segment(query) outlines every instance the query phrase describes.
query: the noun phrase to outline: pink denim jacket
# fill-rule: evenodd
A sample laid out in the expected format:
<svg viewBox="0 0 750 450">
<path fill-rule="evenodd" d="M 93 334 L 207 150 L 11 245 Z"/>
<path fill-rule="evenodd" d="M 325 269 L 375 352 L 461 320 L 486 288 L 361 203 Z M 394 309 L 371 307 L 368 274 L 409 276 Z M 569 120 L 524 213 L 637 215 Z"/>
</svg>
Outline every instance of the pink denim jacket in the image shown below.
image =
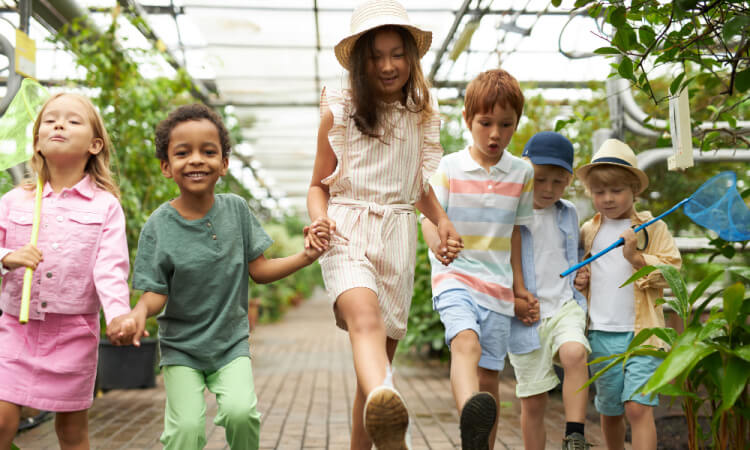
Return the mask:
<svg viewBox="0 0 750 450">
<path fill-rule="evenodd" d="M 43 260 L 34 272 L 30 302 L 29 319 L 43 320 L 46 313 L 71 314 L 84 314 L 97 313 L 102 304 L 107 324 L 116 316 L 130 312 L 128 283 L 129 263 L 124 214 L 118 200 L 112 194 L 97 187 L 87 175 L 74 186 L 55 193 L 48 182 L 43 188 L 42 215 L 37 248 L 42 252 Z M 0 261 L 9 253 L 27 244 L 30 239 L 33 215 L 34 191 L 17 187 L 0 198 Z M 3 267 L 3 279 L 0 297 L 0 310 L 18 316 L 20 309 L 24 267 L 9 271 Z"/>
</svg>

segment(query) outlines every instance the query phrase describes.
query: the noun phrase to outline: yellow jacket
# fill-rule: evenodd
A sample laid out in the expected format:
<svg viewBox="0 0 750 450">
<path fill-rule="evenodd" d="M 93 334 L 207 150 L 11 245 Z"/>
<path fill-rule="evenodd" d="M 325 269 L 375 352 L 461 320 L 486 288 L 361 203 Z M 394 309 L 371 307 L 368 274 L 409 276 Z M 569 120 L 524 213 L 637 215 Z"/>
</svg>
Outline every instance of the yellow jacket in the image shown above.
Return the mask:
<svg viewBox="0 0 750 450">
<path fill-rule="evenodd" d="M 662 305 L 656 306 L 655 301 L 663 296 L 663 289 L 669 286 L 660 271 L 655 271 L 633 282 L 635 304 L 635 314 L 634 335 L 638 334 L 643 328 L 664 327 L 665 323 Z M 681 265 L 681 257 L 674 240 L 665 223 L 660 220 L 646 227 L 649 238 L 648 243 L 642 254 L 647 265 L 671 265 L 678 269 Z M 584 259 L 589 257 L 594 239 L 600 228 L 602 217 L 598 212 L 593 218 L 584 223 L 581 229 L 580 241 L 585 253 Z M 653 218 L 652 214 L 648 211 L 640 212 L 634 211 L 631 220 L 632 225 L 639 225 Z M 662 340 L 653 336 L 645 343 L 659 347 L 667 347 Z M 583 292 L 590 304 L 590 294 L 587 287 Z"/>
</svg>

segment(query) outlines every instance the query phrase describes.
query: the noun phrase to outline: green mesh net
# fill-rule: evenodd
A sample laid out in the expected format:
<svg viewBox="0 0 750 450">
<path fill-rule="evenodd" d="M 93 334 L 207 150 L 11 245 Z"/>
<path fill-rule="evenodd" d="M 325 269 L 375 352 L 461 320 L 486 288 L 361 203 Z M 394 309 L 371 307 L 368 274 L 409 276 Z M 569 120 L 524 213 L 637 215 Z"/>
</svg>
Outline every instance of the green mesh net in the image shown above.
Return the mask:
<svg viewBox="0 0 750 450">
<path fill-rule="evenodd" d="M 2 117 L 0 117 L 0 169 L 7 169 L 30 159 L 33 153 L 33 125 L 39 110 L 49 96 L 47 90 L 36 81 L 27 78 L 22 81 L 21 86 Z"/>
</svg>

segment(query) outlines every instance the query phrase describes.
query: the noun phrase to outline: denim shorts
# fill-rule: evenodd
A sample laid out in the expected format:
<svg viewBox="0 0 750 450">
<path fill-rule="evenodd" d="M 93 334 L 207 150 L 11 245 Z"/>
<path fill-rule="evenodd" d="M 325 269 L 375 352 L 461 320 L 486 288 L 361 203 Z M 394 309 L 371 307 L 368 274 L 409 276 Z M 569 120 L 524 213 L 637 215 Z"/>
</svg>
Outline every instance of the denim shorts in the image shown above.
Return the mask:
<svg viewBox="0 0 750 450">
<path fill-rule="evenodd" d="M 499 371 L 503 369 L 510 335 L 510 317 L 480 306 L 473 299 L 470 292 L 465 289 L 450 289 L 433 298 L 433 306 L 438 312 L 445 329 L 445 342 L 450 347 L 451 342 L 458 333 L 465 330 L 472 330 L 477 334 L 482 352 L 478 366 L 488 370 Z"/>
<path fill-rule="evenodd" d="M 597 411 L 606 416 L 616 416 L 624 414 L 624 402 L 630 401 L 649 406 L 658 406 L 658 396 L 643 395 L 638 393 L 660 365 L 662 360 L 651 356 L 636 356 L 628 359 L 624 367 L 620 365 L 613 366 L 594 382 L 596 389 L 595 404 Z M 592 351 L 590 355 L 590 361 L 602 356 L 621 353 L 625 352 L 634 336 L 634 332 L 611 332 L 591 330 L 588 336 Z M 610 361 L 590 365 L 592 375 L 605 367 Z"/>
</svg>

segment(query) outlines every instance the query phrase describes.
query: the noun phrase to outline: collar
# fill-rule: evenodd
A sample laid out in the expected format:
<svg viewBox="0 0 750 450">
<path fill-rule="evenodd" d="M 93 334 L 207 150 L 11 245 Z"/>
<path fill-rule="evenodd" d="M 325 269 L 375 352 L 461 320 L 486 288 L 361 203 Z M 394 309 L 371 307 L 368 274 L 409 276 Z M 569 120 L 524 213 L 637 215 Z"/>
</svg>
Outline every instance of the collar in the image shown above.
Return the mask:
<svg viewBox="0 0 750 450">
<path fill-rule="evenodd" d="M 644 211 L 640 212 L 635 210 L 631 215 L 630 218 L 632 224 L 637 225 L 644 223 L 653 218 L 653 215 L 648 211 Z M 593 222 L 596 227 L 600 226 L 602 222 L 603 216 L 601 213 L 597 212 L 593 218 Z"/>
<path fill-rule="evenodd" d="M 68 191 L 73 191 L 86 198 L 90 199 L 94 197 L 95 191 L 94 192 L 95 187 L 89 175 L 85 174 L 83 178 L 77 183 L 73 187 L 67 188 L 62 189 L 61 193 Z M 42 193 L 43 197 L 47 197 L 51 196 L 54 192 L 51 187 L 49 181 L 45 183 Z"/>
<path fill-rule="evenodd" d="M 470 151 L 470 146 L 467 146 L 464 150 L 460 152 L 458 158 L 461 169 L 466 172 L 477 170 L 481 170 L 486 172 L 484 168 L 477 163 L 471 156 Z M 494 170 L 498 170 L 504 173 L 510 172 L 512 164 L 512 157 L 506 148 L 503 152 L 500 160 L 494 165 L 490 167 L 490 173 Z"/>
</svg>

